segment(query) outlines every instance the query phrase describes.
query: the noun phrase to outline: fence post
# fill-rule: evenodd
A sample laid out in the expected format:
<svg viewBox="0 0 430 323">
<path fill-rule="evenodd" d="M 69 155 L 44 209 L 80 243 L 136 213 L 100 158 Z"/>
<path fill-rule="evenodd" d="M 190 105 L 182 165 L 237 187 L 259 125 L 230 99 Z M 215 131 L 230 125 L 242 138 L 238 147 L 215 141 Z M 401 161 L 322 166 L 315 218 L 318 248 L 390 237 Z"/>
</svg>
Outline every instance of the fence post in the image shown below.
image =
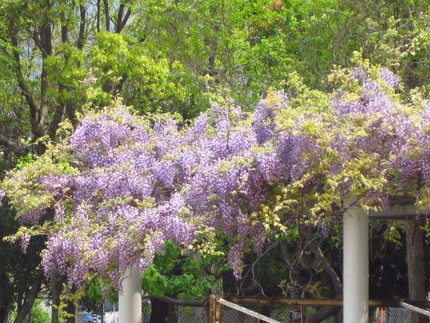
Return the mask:
<svg viewBox="0 0 430 323">
<path fill-rule="evenodd" d="M 222 323 L 222 306 L 221 304 L 217 302 L 217 296 L 215 295 L 211 295 L 209 299 L 209 323 Z"/>
</svg>

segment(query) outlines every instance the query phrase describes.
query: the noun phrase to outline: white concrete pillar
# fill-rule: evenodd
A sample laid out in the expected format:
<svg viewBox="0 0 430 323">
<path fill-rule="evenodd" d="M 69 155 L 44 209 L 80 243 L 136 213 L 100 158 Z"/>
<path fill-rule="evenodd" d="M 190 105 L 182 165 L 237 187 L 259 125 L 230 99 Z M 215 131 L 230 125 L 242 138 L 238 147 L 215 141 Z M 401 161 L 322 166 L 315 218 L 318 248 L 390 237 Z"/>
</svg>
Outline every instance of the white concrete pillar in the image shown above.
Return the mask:
<svg viewBox="0 0 430 323">
<path fill-rule="evenodd" d="M 125 274 L 124 280 L 122 282 L 122 292 L 119 297 L 119 323 L 142 323 L 142 299 L 141 278 L 141 274 L 139 271 L 139 267 L 137 263 L 135 263 L 128 268 Z"/>
<path fill-rule="evenodd" d="M 343 232 L 344 236 L 343 255 L 343 323 L 367 323 L 369 312 L 368 306 L 369 294 L 369 281 L 368 238 L 368 213 L 358 206 L 347 207 L 343 215 Z M 345 206 L 350 205 L 346 201 Z"/>
</svg>

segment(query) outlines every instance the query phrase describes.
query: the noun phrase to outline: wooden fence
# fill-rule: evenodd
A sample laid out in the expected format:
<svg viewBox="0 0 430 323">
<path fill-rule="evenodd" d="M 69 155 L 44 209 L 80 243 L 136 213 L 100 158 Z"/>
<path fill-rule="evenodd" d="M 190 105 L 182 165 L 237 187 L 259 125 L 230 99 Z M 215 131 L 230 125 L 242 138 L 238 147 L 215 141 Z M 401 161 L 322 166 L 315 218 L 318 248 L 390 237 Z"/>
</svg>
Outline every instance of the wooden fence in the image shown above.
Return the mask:
<svg viewBox="0 0 430 323">
<path fill-rule="evenodd" d="M 209 300 L 209 323 L 222 323 L 222 307 L 226 306 L 248 315 L 269 323 L 280 323 L 279 321 L 263 315 L 244 307 L 245 306 L 257 306 L 261 305 L 270 306 L 285 306 L 302 308 L 310 306 L 310 307 L 331 306 L 343 306 L 343 299 L 313 299 L 291 298 L 272 298 L 250 297 L 239 297 L 220 295 L 212 295 Z M 369 307 L 377 307 L 384 308 L 401 307 L 421 313 L 430 317 L 430 312 L 422 308 L 430 308 L 430 301 L 393 300 L 369 300 Z"/>
</svg>

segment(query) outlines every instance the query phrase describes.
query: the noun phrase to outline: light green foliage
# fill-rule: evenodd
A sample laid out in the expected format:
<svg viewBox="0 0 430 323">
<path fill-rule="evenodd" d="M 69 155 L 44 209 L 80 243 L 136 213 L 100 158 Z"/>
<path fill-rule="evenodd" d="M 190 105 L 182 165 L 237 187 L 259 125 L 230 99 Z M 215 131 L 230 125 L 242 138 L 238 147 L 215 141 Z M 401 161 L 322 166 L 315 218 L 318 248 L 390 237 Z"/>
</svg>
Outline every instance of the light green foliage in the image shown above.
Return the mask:
<svg viewBox="0 0 430 323">
<path fill-rule="evenodd" d="M 109 286 L 109 282 L 106 281 L 99 277 L 95 276 L 89 282 L 85 291 L 86 295 L 87 296 L 93 300 L 100 302 L 104 299 L 114 302 L 118 299 L 118 294 L 113 287 L 109 288 L 108 287 L 108 292 L 103 293 L 102 290 L 102 286 Z"/>
<path fill-rule="evenodd" d="M 75 106 L 81 105 L 85 100 L 85 89 L 86 85 L 84 81 L 88 74 L 88 66 L 86 66 L 86 53 L 69 43 L 64 43 L 57 49 L 64 55 L 53 55 L 47 58 L 46 64 L 50 75 L 50 81 L 53 85 L 50 89 L 49 94 L 52 99 L 56 99 L 58 103 L 73 102 Z"/>
<path fill-rule="evenodd" d="M 188 0 L 179 2 L 168 0 L 164 1 L 150 1 L 146 3 L 145 11 L 135 28 L 145 34 L 145 41 L 151 51 L 155 51 L 155 55 L 162 53 L 171 60 L 179 62 L 185 69 L 187 73 L 180 73 L 189 76 L 184 80 L 190 85 L 198 85 L 203 90 L 216 92 L 222 95 L 223 89 L 234 89 L 232 94 L 236 94 L 237 86 L 242 69 L 242 65 L 240 61 L 246 47 L 243 39 L 242 32 L 233 20 L 232 15 L 239 8 L 243 7 L 242 2 L 237 0 L 221 1 L 201 1 L 197 2 Z"/>
<path fill-rule="evenodd" d="M 214 274 L 210 274 L 211 266 L 215 263 L 219 263 L 219 259 L 213 256 L 203 256 L 196 254 L 192 254 L 186 255 L 182 254 L 181 249 L 171 242 L 167 242 L 163 254 L 157 254 L 155 258 L 154 263 L 145 269 L 142 279 L 142 286 L 145 292 L 151 295 L 158 297 L 166 296 L 175 297 L 185 300 L 203 300 L 210 292 L 216 281 Z"/>
<path fill-rule="evenodd" d="M 134 41 L 131 37 L 127 37 L 117 33 L 101 32 L 97 35 L 97 42 L 92 48 L 89 55 L 90 61 L 90 76 L 95 82 L 87 91 L 90 101 L 96 105 L 109 105 L 115 96 L 119 95 L 124 98 L 125 103 L 131 105 L 136 109 L 144 112 L 167 111 L 178 111 L 186 117 L 194 116 L 201 107 L 194 106 L 192 100 L 198 100 L 194 103 L 204 104 L 204 99 L 199 90 L 188 81 L 188 77 L 180 63 L 163 58 L 161 53 L 155 57 L 151 55 L 147 45 Z"/>
<path fill-rule="evenodd" d="M 48 144 L 46 153 L 42 156 L 36 157 L 30 154 L 20 159 L 18 166 L 15 170 L 10 171 L 9 176 L 2 182 L 0 186 L 10 197 L 10 204 L 17 207 L 21 213 L 29 211 L 33 211 L 44 208 L 53 202 L 53 193 L 44 190 L 39 180 L 41 176 L 48 176 L 64 174 L 76 174 L 77 170 L 69 163 L 67 150 L 69 145 L 52 145 Z"/>
<path fill-rule="evenodd" d="M 403 231 L 406 229 L 406 225 L 405 221 L 393 220 L 395 221 L 389 221 L 387 225 L 387 228 L 384 233 L 384 238 L 400 246 L 402 246 L 402 240 L 401 231 Z"/>
<path fill-rule="evenodd" d="M 337 1 L 286 1 L 272 0 L 270 1 L 257 1 L 254 10 L 243 9 L 244 15 L 242 19 L 247 25 L 247 37 L 250 47 L 246 54 L 248 67 L 247 72 L 251 76 L 250 85 L 257 90 L 261 90 L 270 86 L 279 87 L 281 81 L 290 79 L 289 74 L 295 71 L 306 78 L 307 84 L 318 84 L 333 62 L 330 51 L 330 37 L 339 19 L 333 12 L 338 5 Z"/>
<path fill-rule="evenodd" d="M 47 323 L 51 321 L 50 313 L 48 311 L 45 304 L 45 308 L 44 306 L 41 299 L 37 300 L 36 299 L 35 305 L 37 306 L 33 306 L 32 311 L 32 322 L 37 323 Z"/>
<path fill-rule="evenodd" d="M 407 1 L 397 0 L 387 3 L 374 0 L 369 0 L 358 2 L 349 0 L 344 2 L 336 9 L 337 14 L 346 17 L 343 22 L 334 29 L 330 45 L 338 51 L 338 59 L 331 61 L 336 64 L 345 64 L 345 58 L 351 55 L 353 51 L 362 50 L 365 57 L 369 58 L 373 64 L 380 64 L 395 71 L 401 75 L 408 89 L 428 83 L 424 75 L 428 72 L 428 66 L 429 31 L 429 9 L 427 1 Z"/>
</svg>

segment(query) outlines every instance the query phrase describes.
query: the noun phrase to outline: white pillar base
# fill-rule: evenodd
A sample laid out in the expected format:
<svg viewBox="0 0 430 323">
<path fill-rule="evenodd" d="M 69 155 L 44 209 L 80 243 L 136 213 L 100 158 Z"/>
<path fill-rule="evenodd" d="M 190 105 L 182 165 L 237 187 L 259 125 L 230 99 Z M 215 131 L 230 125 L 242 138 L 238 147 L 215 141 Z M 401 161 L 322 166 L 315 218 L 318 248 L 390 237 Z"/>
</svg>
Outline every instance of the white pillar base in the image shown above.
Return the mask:
<svg viewBox="0 0 430 323">
<path fill-rule="evenodd" d="M 125 277 L 122 283 L 122 292 L 119 297 L 119 323 L 142 323 L 142 298 L 141 279 L 141 275 L 139 271 L 139 267 L 137 263 L 130 266 L 125 273 Z"/>
</svg>

